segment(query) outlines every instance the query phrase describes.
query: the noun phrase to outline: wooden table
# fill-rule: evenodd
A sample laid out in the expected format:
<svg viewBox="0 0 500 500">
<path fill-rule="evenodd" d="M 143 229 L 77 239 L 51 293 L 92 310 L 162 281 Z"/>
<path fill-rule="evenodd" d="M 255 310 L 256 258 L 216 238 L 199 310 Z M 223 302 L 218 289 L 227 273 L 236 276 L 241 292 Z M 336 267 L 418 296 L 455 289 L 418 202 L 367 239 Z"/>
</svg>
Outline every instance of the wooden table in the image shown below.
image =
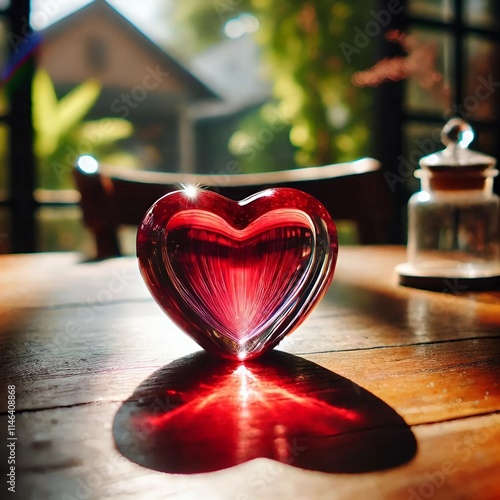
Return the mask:
<svg viewBox="0 0 500 500">
<path fill-rule="evenodd" d="M 274 354 L 262 376 L 280 364 L 283 386 L 268 379 L 261 384 L 273 411 L 285 407 L 285 412 L 269 412 L 266 425 L 275 421 L 270 452 L 285 453 L 283 463 L 261 457 L 224 470 L 200 474 L 175 474 L 155 471 L 134 462 L 168 470 L 160 448 L 148 451 L 145 441 L 132 448 L 122 431 L 140 409 L 142 396 L 162 394 L 157 382 L 185 384 L 184 376 L 206 393 L 203 368 L 195 373 L 189 368 L 206 362 L 183 358 L 199 348 L 167 319 L 145 290 L 133 257 L 83 264 L 77 254 L 49 254 L 0 257 L 1 385 L 0 389 L 2 453 L 8 453 L 8 387 L 15 384 L 15 458 L 16 492 L 21 499 L 154 498 L 274 499 L 387 498 L 408 499 L 447 498 L 479 499 L 500 498 L 500 395 L 499 384 L 500 292 L 469 293 L 450 281 L 441 294 L 397 286 L 393 272 L 394 266 L 406 259 L 402 247 L 342 247 L 334 283 L 323 300 L 303 325 L 280 344 L 279 349 L 295 356 Z M 304 419 L 300 433 L 319 424 L 317 419 L 329 415 L 326 426 L 337 425 L 338 431 L 309 446 L 289 442 L 281 418 L 294 420 L 293 404 L 298 411 L 311 411 L 311 420 Z M 249 388 L 244 388 L 245 403 L 236 401 L 223 415 L 241 434 L 217 438 L 237 448 L 233 456 L 251 456 L 252 426 L 244 409 Z M 180 402 L 168 395 L 156 405 L 165 413 L 179 409 Z M 1 456 L 1 498 L 7 498 L 7 456 Z M 188 442 L 196 411 L 176 425 L 188 425 L 182 443 Z M 330 406 L 318 418 L 319 388 Z M 313 391 L 294 394 L 294 385 Z M 254 437 L 264 447 L 267 434 Z M 330 409 L 337 396 L 343 399 L 334 410 Z M 198 442 L 201 456 L 208 451 Z M 219 416 L 210 414 L 212 426 Z M 164 454 L 181 452 L 165 448 Z M 325 456 L 317 453 L 325 445 Z"/>
</svg>

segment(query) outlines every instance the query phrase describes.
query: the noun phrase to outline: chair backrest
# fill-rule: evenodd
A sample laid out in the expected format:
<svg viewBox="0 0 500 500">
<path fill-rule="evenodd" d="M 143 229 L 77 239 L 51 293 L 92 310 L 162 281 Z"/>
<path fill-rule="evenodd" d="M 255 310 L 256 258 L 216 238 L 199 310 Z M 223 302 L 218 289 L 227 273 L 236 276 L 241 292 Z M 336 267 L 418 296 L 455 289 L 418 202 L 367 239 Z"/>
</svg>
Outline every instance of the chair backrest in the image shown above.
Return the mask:
<svg viewBox="0 0 500 500">
<path fill-rule="evenodd" d="M 74 171 L 75 180 L 81 195 L 81 206 L 85 223 L 93 234 L 95 238 L 98 259 L 120 255 L 118 228 L 122 225 L 138 226 L 149 207 L 164 194 L 179 189 L 182 184 L 194 184 L 203 186 L 231 199 L 240 200 L 269 187 L 292 187 L 306 192 L 316 197 L 330 213 L 334 221 L 347 220 L 355 222 L 361 244 L 386 243 L 389 220 L 391 215 L 391 199 L 387 184 L 381 174 L 379 162 L 368 157 L 356 161 L 331 165 L 255 174 L 215 175 L 143 172 L 102 165 L 94 173 L 86 173 L 77 165 Z"/>
</svg>

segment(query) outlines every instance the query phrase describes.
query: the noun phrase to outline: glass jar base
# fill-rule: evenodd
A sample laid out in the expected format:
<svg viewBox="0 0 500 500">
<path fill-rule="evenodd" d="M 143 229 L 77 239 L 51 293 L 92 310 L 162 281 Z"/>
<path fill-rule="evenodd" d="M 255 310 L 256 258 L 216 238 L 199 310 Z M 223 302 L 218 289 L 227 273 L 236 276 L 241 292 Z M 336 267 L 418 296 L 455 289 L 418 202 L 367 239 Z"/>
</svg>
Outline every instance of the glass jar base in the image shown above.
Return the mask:
<svg viewBox="0 0 500 500">
<path fill-rule="evenodd" d="M 397 265 L 395 270 L 398 276 L 400 285 L 416 288 L 452 293 L 485 290 L 496 290 L 500 289 L 500 266 L 495 265 L 485 266 L 473 270 L 464 268 L 450 267 L 445 268 L 434 266 L 423 269 L 414 266 L 408 263 Z"/>
</svg>

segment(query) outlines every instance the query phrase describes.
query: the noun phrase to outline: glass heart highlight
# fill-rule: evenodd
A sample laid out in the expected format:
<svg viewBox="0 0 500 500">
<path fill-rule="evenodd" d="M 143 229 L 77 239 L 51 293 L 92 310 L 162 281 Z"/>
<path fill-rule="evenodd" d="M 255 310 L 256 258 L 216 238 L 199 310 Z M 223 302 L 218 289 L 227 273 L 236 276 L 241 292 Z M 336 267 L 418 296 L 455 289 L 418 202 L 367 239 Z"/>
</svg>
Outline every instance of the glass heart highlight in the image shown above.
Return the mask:
<svg viewBox="0 0 500 500">
<path fill-rule="evenodd" d="M 264 191 L 237 203 L 212 192 L 190 188 L 166 195 L 155 203 L 147 213 L 138 231 L 137 250 L 141 272 L 152 295 L 166 313 L 204 348 L 223 357 L 240 360 L 252 358 L 273 347 L 302 322 L 323 294 L 333 277 L 338 248 L 335 226 L 323 206 L 311 196 L 293 189 L 275 189 Z"/>
</svg>

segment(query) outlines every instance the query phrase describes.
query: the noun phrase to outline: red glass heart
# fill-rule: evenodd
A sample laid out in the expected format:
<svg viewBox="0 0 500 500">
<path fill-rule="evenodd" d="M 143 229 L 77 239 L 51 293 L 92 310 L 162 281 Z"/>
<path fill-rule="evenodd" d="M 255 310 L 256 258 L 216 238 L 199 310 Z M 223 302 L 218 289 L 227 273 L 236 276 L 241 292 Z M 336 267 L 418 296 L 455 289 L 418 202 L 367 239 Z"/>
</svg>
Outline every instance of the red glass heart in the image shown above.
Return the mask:
<svg viewBox="0 0 500 500">
<path fill-rule="evenodd" d="M 153 297 L 174 322 L 205 349 L 227 358 L 238 360 L 253 358 L 278 344 L 281 339 L 301 323 L 320 299 L 333 278 L 338 250 L 336 228 L 326 209 L 312 196 L 297 190 L 286 188 L 268 189 L 239 202 L 230 200 L 216 193 L 191 187 L 184 190 L 170 193 L 158 200 L 146 214 L 138 230 L 137 251 L 141 273 Z"/>
</svg>

